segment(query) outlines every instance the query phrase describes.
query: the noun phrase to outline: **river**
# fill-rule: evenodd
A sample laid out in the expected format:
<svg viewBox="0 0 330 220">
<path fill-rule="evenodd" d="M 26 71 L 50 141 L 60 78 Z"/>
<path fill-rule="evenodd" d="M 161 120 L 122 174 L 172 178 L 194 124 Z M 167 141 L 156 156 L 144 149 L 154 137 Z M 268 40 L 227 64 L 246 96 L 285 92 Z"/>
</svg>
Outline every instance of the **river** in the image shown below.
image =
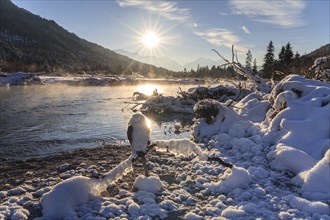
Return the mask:
<svg viewBox="0 0 330 220">
<path fill-rule="evenodd" d="M 87 86 L 45 85 L 38 85 L 3 87 L 0 88 L 0 158 L 6 158 L 11 160 L 24 159 L 41 156 L 45 156 L 64 151 L 68 151 L 80 148 L 88 148 L 101 146 L 105 144 L 119 144 L 128 145 L 126 134 L 128 120 L 133 113 L 127 103 L 132 101 L 132 96 L 133 92 L 138 91 L 146 93 L 151 93 L 156 87 L 159 93 L 167 95 L 176 95 L 179 86 L 184 90 L 197 86 L 186 84 L 182 85 L 176 84 L 166 84 L 145 84 L 125 86 L 113 86 L 109 87 Z M 152 121 L 152 139 L 158 139 L 181 138 L 189 136 L 189 132 L 183 132 L 175 135 L 172 131 L 173 125 L 182 124 L 182 120 L 172 119 Z"/>
</svg>

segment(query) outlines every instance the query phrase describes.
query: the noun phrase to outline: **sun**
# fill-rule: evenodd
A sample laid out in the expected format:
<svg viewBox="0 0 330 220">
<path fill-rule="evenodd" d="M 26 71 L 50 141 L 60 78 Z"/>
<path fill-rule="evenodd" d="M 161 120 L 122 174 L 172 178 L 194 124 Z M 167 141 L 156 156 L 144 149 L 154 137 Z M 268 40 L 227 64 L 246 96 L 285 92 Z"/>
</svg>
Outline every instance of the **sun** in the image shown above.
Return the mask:
<svg viewBox="0 0 330 220">
<path fill-rule="evenodd" d="M 159 45 L 160 40 L 159 36 L 154 32 L 149 32 L 145 33 L 142 37 L 142 42 L 144 45 L 146 47 L 150 49 L 157 47 L 158 43 Z"/>
</svg>

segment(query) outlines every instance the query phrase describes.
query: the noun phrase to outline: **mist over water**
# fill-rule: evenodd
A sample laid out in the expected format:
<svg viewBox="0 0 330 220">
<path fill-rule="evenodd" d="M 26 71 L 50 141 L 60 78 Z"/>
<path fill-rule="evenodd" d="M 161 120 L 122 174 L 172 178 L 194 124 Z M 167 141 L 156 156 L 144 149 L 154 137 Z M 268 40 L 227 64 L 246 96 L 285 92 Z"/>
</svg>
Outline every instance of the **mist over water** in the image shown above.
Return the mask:
<svg viewBox="0 0 330 220">
<path fill-rule="evenodd" d="M 4 87 L 0 88 L 0 158 L 17 159 L 26 159 L 31 157 L 48 155 L 59 152 L 82 148 L 90 148 L 100 146 L 106 144 L 128 144 L 126 138 L 127 124 L 129 119 L 133 113 L 128 109 L 121 111 L 127 106 L 127 102 L 131 101 L 133 93 L 142 87 L 140 86 L 120 86 L 110 87 L 82 86 L 82 87 L 58 85 L 49 85 L 45 86 L 26 86 Z M 152 122 L 152 139 L 157 139 L 180 138 L 189 136 L 189 133 L 182 133 L 178 136 L 165 131 L 174 123 L 170 119 L 165 121 Z M 175 95 L 179 86 L 184 90 L 197 85 L 162 84 L 157 86 L 159 92 L 168 95 Z"/>
</svg>

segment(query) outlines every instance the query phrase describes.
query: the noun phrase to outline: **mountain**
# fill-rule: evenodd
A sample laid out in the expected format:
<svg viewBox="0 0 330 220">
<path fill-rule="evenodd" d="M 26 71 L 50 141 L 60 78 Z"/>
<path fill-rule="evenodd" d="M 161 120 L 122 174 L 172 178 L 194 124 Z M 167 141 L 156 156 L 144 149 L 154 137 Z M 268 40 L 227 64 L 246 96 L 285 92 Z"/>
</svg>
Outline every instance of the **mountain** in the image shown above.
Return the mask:
<svg viewBox="0 0 330 220">
<path fill-rule="evenodd" d="M 114 52 L 129 57 L 141 62 L 146 63 L 160 67 L 161 67 L 174 71 L 181 71 L 185 68 L 179 64 L 174 60 L 171 59 L 167 57 L 146 56 L 139 55 L 138 53 L 130 52 L 122 49 L 114 50 Z"/>
<path fill-rule="evenodd" d="M 303 57 L 310 57 L 316 59 L 314 58 L 325 56 L 329 56 L 330 54 L 330 44 L 325 44 L 327 45 L 322 46 L 319 48 L 309 53 L 302 56 Z"/>
<path fill-rule="evenodd" d="M 197 66 L 203 67 L 208 66 L 210 69 L 213 65 L 215 66 L 219 66 L 221 61 L 219 60 L 216 61 L 208 58 L 199 58 L 183 65 L 178 64 L 177 62 L 167 57 L 146 56 L 139 55 L 138 53 L 130 52 L 125 50 L 120 49 L 116 50 L 113 51 L 119 54 L 124 55 L 133 59 L 135 59 L 141 62 L 147 63 L 153 65 L 165 68 L 174 71 L 183 71 L 185 67 L 188 72 L 192 69 L 197 70 Z"/>
<path fill-rule="evenodd" d="M 34 72 L 38 71 L 55 72 L 68 72 L 75 73 L 83 71 L 92 73 L 99 72 L 113 74 L 130 74 L 134 71 L 144 75 L 151 73 L 156 74 L 167 74 L 168 70 L 151 65 L 139 62 L 125 56 L 116 53 L 99 45 L 87 41 L 66 30 L 54 21 L 45 19 L 26 10 L 18 7 L 9 0 L 0 0 L 0 69 L 7 71 L 25 71 Z"/>
</svg>

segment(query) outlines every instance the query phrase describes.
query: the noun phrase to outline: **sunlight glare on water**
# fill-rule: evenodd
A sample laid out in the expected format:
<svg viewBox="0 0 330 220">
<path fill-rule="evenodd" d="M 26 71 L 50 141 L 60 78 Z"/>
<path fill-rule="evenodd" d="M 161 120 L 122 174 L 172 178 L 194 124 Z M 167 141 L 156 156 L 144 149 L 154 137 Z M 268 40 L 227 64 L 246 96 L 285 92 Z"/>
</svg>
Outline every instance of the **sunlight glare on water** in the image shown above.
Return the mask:
<svg viewBox="0 0 330 220">
<path fill-rule="evenodd" d="M 152 95 L 155 90 L 156 90 L 160 93 L 164 93 L 164 90 L 159 86 L 161 85 L 151 84 L 145 84 L 143 85 L 138 85 L 137 88 L 137 92 L 138 92 L 148 95 Z"/>
<path fill-rule="evenodd" d="M 159 84 L 147 84 L 143 85 L 107 87 L 87 86 L 75 86 L 53 85 L 42 86 L 32 85 L 28 86 L 0 87 L 0 158 L 19 159 L 24 159 L 36 156 L 41 156 L 48 155 L 59 152 L 81 148 L 88 148 L 95 147 L 106 144 L 119 144 L 129 145 L 126 135 L 127 129 L 127 124 L 133 112 L 130 109 L 132 106 L 126 103 L 132 103 L 133 93 L 140 90 L 142 92 L 153 91 L 156 87 L 159 92 L 168 95 L 175 95 L 179 86 L 185 90 L 197 85 Z M 189 133 L 182 133 L 178 136 L 172 131 L 175 123 L 182 123 L 180 119 L 167 117 L 159 119 L 147 116 L 150 120 L 151 132 L 151 139 L 163 139 L 189 137 Z"/>
</svg>

